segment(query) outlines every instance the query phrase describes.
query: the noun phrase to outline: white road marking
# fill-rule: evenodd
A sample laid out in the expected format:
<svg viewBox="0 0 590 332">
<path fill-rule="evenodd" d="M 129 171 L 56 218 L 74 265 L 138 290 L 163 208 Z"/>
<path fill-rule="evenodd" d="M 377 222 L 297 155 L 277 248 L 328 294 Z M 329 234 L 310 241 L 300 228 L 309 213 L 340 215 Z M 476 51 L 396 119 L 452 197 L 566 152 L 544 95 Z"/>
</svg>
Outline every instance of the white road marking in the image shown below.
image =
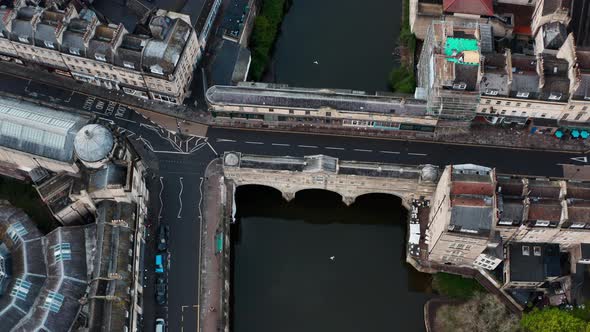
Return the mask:
<svg viewBox="0 0 590 332">
<path fill-rule="evenodd" d="M 298 145 L 298 147 L 305 148 L 318 148 L 317 146 L 305 145 Z"/>
<path fill-rule="evenodd" d="M 290 146 L 290 144 L 276 143 L 272 143 L 273 146 Z"/>
<path fill-rule="evenodd" d="M 325 147 L 325 149 L 334 150 L 345 150 L 344 148 L 338 147 Z"/>
<path fill-rule="evenodd" d="M 218 156 L 220 155 L 217 153 L 217 152 L 208 141 L 207 144 L 217 157 Z"/>
<path fill-rule="evenodd" d="M 179 211 L 177 217 L 178 218 L 180 219 L 181 218 L 182 206 L 182 200 L 181 196 L 183 191 L 183 177 L 179 177 L 179 181 L 181 186 L 180 191 L 178 196 L 179 198 L 180 206 Z"/>
<path fill-rule="evenodd" d="M 569 158 L 575 161 L 586 163 L 588 162 L 588 158 L 586 157 L 576 157 L 572 158 Z"/>
<path fill-rule="evenodd" d="M 227 139 L 216 139 L 217 142 L 236 142 L 235 140 Z"/>
<path fill-rule="evenodd" d="M 379 153 L 390 154 L 400 154 L 400 152 L 394 151 L 387 151 L 383 150 L 378 152 L 381 152 Z"/>
<path fill-rule="evenodd" d="M 354 151 L 363 152 L 372 152 L 372 150 L 364 149 L 354 149 Z"/>
<path fill-rule="evenodd" d="M 253 144 L 260 145 L 264 144 L 263 142 L 249 141 L 245 141 L 246 144 Z"/>
<path fill-rule="evenodd" d="M 202 177 L 200 177 L 200 186 L 199 184 L 200 197 L 198 205 L 199 215 L 199 219 L 202 220 L 202 212 L 201 208 L 203 197 L 202 185 L 203 183 L 204 178 Z M 197 220 L 192 220 L 195 221 Z"/>
<path fill-rule="evenodd" d="M 421 156 L 425 156 L 428 154 L 420 153 L 408 153 L 408 155 Z"/>
<path fill-rule="evenodd" d="M 161 219 L 161 214 L 163 206 L 162 195 L 164 185 L 162 179 L 163 181 L 163 177 L 160 176 L 161 189 L 159 194 L 160 206 L 158 218 L 160 222 Z"/>
</svg>

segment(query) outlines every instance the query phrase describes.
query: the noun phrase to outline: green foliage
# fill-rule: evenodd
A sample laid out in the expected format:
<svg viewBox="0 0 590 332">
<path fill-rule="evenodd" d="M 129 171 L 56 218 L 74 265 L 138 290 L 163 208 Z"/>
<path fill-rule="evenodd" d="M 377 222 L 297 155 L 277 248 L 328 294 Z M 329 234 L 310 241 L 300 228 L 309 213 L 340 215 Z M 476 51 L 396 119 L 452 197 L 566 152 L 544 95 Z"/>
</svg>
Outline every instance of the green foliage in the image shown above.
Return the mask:
<svg viewBox="0 0 590 332">
<path fill-rule="evenodd" d="M 433 278 L 433 287 L 439 294 L 458 299 L 468 299 L 473 297 L 477 292 L 485 292 L 485 290 L 476 280 L 465 278 L 461 276 L 445 273 L 436 273 Z"/>
<path fill-rule="evenodd" d="M 540 310 L 536 308 L 530 312 L 523 315 L 520 324 L 524 331 L 529 332 L 579 332 L 590 331 L 590 325 L 583 320 L 577 317 L 570 311 L 561 310 L 557 308 L 547 308 Z"/>
<path fill-rule="evenodd" d="M 409 4 L 409 0 L 404 0 L 404 7 L 403 20 L 399 38 L 400 44 L 410 49 L 412 56 L 415 50 L 416 42 L 415 35 L 411 31 L 409 23 L 409 10 L 410 6 Z"/>
<path fill-rule="evenodd" d="M 416 87 L 416 83 L 414 73 L 412 69 L 404 66 L 391 70 L 393 71 L 390 74 L 389 84 L 392 91 L 396 92 L 405 93 L 413 93 Z"/>
<path fill-rule="evenodd" d="M 519 330 L 518 318 L 513 314 L 507 311 L 503 303 L 495 296 L 491 294 L 486 294 L 478 292 L 468 301 L 460 305 L 444 305 L 436 312 L 436 325 L 443 332 L 515 332 Z"/>
<path fill-rule="evenodd" d="M 260 80 L 269 61 L 271 52 L 279 30 L 284 15 L 289 3 L 287 0 L 263 0 L 261 9 L 255 21 L 252 33 L 251 40 L 252 60 L 250 68 L 250 78 L 257 81 Z"/>
</svg>

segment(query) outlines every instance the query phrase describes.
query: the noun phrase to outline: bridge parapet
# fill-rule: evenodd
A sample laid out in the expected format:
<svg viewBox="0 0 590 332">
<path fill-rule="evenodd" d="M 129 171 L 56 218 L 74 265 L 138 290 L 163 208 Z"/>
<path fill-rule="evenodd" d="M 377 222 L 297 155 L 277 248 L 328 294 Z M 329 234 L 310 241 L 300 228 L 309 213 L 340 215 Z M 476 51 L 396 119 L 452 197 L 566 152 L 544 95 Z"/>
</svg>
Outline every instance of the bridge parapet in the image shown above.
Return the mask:
<svg viewBox="0 0 590 332">
<path fill-rule="evenodd" d="M 408 165 L 349 161 L 342 161 L 337 158 L 324 155 L 316 155 L 301 157 L 282 157 L 242 154 L 238 152 L 226 152 L 223 157 L 223 164 L 225 176 L 235 182 L 237 186 L 250 184 L 268 186 L 279 190 L 287 201 L 294 198 L 297 192 L 306 189 L 321 189 L 330 191 L 340 194 L 344 202 L 348 205 L 352 204 L 358 196 L 373 193 L 382 193 L 394 195 L 400 197 L 404 206 L 408 207 L 412 199 L 421 196 L 430 197 L 436 186 L 439 176 L 438 166 L 430 165 L 412 166 Z"/>
</svg>

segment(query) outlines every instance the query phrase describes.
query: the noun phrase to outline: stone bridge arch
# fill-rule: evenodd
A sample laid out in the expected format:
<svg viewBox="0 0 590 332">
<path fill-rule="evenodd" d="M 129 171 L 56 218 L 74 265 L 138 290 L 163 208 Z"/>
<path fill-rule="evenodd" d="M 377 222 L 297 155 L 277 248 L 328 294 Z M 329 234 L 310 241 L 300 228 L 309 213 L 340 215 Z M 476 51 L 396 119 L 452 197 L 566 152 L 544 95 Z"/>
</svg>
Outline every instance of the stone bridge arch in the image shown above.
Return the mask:
<svg viewBox="0 0 590 332">
<path fill-rule="evenodd" d="M 234 182 L 236 186 L 252 184 L 271 187 L 280 191 L 284 199 L 288 201 L 293 200 L 297 192 L 307 189 L 317 189 L 330 191 L 341 195 L 344 203 L 348 205 L 352 204 L 359 196 L 372 193 L 379 193 L 393 195 L 401 198 L 403 207 L 409 209 L 412 199 L 422 196 L 430 197 L 434 191 L 439 176 L 438 167 L 431 165 L 414 166 L 364 162 L 343 161 L 323 155 L 300 157 L 281 157 L 250 155 L 244 155 L 238 152 L 226 152 L 223 157 L 224 171 L 226 177 Z"/>
</svg>

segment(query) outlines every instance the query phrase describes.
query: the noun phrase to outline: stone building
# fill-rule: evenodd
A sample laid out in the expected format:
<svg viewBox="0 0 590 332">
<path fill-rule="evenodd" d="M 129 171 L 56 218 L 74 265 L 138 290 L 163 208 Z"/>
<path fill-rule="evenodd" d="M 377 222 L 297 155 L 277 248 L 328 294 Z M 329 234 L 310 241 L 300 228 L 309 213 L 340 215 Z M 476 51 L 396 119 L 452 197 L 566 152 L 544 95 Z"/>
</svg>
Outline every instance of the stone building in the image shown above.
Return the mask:
<svg viewBox="0 0 590 332">
<path fill-rule="evenodd" d="M 0 10 L 0 60 L 15 62 L 21 64 L 40 67 L 51 72 L 108 89 L 120 90 L 130 95 L 180 105 L 187 95 L 196 62 L 200 55 L 201 49 L 195 32 L 187 15 L 162 10 L 158 10 L 141 22 L 142 30 L 135 32 L 128 32 L 123 25 L 108 24 L 100 21 L 92 10 L 70 3 L 62 7 L 54 3 L 46 8 L 30 5 L 26 0 L 15 0 L 12 6 L 3 6 Z"/>
<path fill-rule="evenodd" d="M 434 132 L 438 119 L 425 113 L 425 102 L 416 99 L 398 97 L 387 94 L 372 95 L 362 92 L 345 90 L 293 88 L 287 86 L 258 83 L 244 83 L 237 86 L 214 86 L 208 89 L 206 98 L 215 122 L 227 124 L 249 124 L 263 123 L 270 127 L 276 127 L 296 125 L 356 130 L 405 131 L 429 134 Z"/>
<path fill-rule="evenodd" d="M 497 220 L 497 202 L 495 192 L 496 183 L 494 170 L 485 167 L 467 164 L 447 166 L 440 179 L 431 201 L 431 206 L 426 235 L 426 240 L 428 244 L 428 260 L 436 263 L 473 267 L 477 266 L 491 270 L 495 269 L 502 260 L 502 240 L 495 228 Z"/>
</svg>

